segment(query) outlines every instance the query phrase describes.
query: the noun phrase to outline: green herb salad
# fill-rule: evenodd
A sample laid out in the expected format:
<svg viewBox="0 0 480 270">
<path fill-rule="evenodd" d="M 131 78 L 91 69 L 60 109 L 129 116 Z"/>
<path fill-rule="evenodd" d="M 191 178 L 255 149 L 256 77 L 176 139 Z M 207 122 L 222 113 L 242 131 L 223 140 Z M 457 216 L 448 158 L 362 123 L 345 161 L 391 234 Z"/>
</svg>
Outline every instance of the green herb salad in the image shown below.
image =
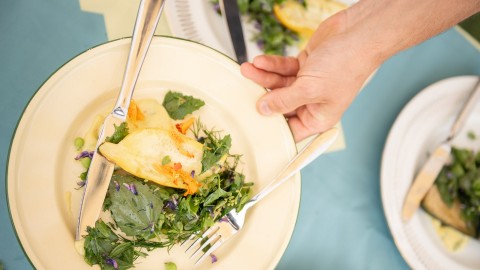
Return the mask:
<svg viewBox="0 0 480 270">
<path fill-rule="evenodd" d="M 435 180 L 435 185 L 425 198 L 422 203 L 425 210 L 445 223 L 466 234 L 476 238 L 480 237 L 480 152 L 475 153 L 473 150 L 456 147 L 452 147 L 451 162 L 443 167 L 440 173 Z"/>
<path fill-rule="evenodd" d="M 276 3 L 280 4 L 286 0 L 237 0 L 242 15 L 247 16 L 248 19 L 258 31 L 253 35 L 253 40 L 264 53 L 268 54 L 285 55 L 287 47 L 295 44 L 299 39 L 297 33 L 285 27 L 277 20 L 273 14 L 273 7 Z M 212 4 L 217 12 L 220 13 L 219 0 L 211 0 Z"/>
<path fill-rule="evenodd" d="M 232 141 L 229 135 L 207 127 L 193 114 L 205 104 L 202 100 L 177 92 L 169 91 L 165 96 L 162 104 L 153 99 L 136 100 L 130 105 L 127 121 L 115 127 L 115 134 L 111 135 L 99 149 L 100 153 L 117 165 L 110 183 L 103 207 L 104 211 L 111 213 L 111 220 L 98 220 L 94 228 L 88 228 L 84 243 L 85 261 L 90 265 L 98 265 L 103 269 L 128 269 L 135 266 L 135 260 L 140 257 L 145 257 L 154 249 L 171 247 L 205 230 L 232 209 L 239 211 L 250 198 L 252 183 L 245 180 L 245 176 L 239 171 L 240 155 L 230 153 Z M 76 158 L 87 169 L 93 153 L 89 146 L 94 138 L 88 134 L 83 138 L 77 138 L 74 143 L 79 153 Z M 80 186 L 84 186 L 86 171 L 80 175 Z M 174 263 L 168 262 L 164 267 L 174 267 Z M 212 262 L 216 262 L 216 257 L 212 255 Z"/>
<path fill-rule="evenodd" d="M 287 55 L 287 48 L 291 46 L 298 46 L 299 50 L 304 47 L 315 31 L 320 23 L 331 15 L 347 7 L 342 1 L 332 0 L 237 0 L 238 5 L 240 12 L 254 28 L 253 34 L 251 38 L 256 44 L 258 48 L 266 54 Z M 220 14 L 220 9 L 219 0 L 210 0 L 214 9 Z"/>
</svg>

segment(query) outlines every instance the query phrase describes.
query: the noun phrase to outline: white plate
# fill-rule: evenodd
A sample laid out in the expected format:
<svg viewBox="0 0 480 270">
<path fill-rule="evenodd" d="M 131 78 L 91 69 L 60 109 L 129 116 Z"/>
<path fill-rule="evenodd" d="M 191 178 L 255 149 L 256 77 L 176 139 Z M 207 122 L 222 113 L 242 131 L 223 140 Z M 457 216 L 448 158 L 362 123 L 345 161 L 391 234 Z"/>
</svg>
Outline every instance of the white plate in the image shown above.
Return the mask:
<svg viewBox="0 0 480 270">
<path fill-rule="evenodd" d="M 417 210 L 410 222 L 404 224 L 401 219 L 401 211 L 404 199 L 414 177 L 428 156 L 439 143 L 446 138 L 454 120 L 477 80 L 477 76 L 461 76 L 443 80 L 431 85 L 421 92 L 410 101 L 398 116 L 389 134 L 383 154 L 381 169 L 381 192 L 383 205 L 387 221 L 396 244 L 400 252 L 410 266 L 414 269 L 457 269 L 480 269 L 480 243 L 476 240 L 469 240 L 465 248 L 456 252 L 451 252 L 446 249 L 433 228 L 431 218 L 422 210 Z M 468 139 L 467 133 L 471 131 L 480 136 L 480 106 L 476 106 L 462 131 L 454 141 L 454 145 L 478 150 L 480 145 L 479 139 L 474 140 Z"/>
<path fill-rule="evenodd" d="M 174 35 L 180 37 L 196 41 L 221 51 L 226 54 L 235 59 L 235 56 L 232 43 L 231 43 L 227 27 L 220 15 L 216 13 L 210 0 L 176 0 L 167 2 L 165 8 L 166 17 L 171 30 Z M 252 24 L 247 22 L 246 18 L 242 17 L 242 21 L 246 43 L 248 57 L 250 61 L 256 56 L 263 53 L 252 39 L 256 30 Z M 297 56 L 299 50 L 294 46 L 287 48 L 287 55 Z M 358 0 L 338 0 L 338 2 L 343 3 L 350 6 Z"/>
<path fill-rule="evenodd" d="M 85 52 L 64 65 L 43 84 L 28 105 L 19 123 L 13 141 L 9 158 L 7 184 L 9 208 L 15 229 L 24 251 L 36 269 L 91 269 L 77 253 L 74 247 L 74 235 L 81 191 L 74 189 L 82 168 L 74 160 L 75 152 L 72 141 L 78 136 L 83 136 L 95 115 L 113 106 L 123 74 L 130 40 L 124 39 L 102 45 Z M 206 125 L 224 131 L 232 135 L 232 153 L 244 154 L 244 171 L 248 180 L 255 182 L 255 192 L 265 185 L 296 153 L 295 145 L 286 121 L 281 117 L 262 117 L 256 112 L 255 102 L 266 90 L 240 76 L 239 65 L 218 52 L 197 43 L 172 38 L 156 37 L 153 41 L 138 82 L 134 98 L 145 97 L 157 97 L 161 102 L 167 89 L 174 89 L 202 99 L 207 103 L 199 112 Z M 245 227 L 237 236 L 216 252 L 218 263 L 206 262 L 197 269 L 273 269 L 283 254 L 293 231 L 298 211 L 300 194 L 300 175 L 297 174 L 250 211 Z M 189 269 L 193 267 L 181 249 L 175 248 L 169 253 L 164 249 L 157 250 L 137 265 L 137 269 L 162 269 L 164 261 L 174 261 L 180 269 Z"/>
</svg>

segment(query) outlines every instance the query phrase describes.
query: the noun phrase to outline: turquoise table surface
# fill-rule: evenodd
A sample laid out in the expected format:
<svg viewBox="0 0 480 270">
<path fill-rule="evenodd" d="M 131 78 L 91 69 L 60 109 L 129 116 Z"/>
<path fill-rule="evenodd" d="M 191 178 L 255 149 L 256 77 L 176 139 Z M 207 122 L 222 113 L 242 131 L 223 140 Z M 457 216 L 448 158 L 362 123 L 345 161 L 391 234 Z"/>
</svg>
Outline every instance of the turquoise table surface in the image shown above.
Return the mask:
<svg viewBox="0 0 480 270">
<path fill-rule="evenodd" d="M 380 193 L 380 169 L 383 148 L 389 131 L 396 117 L 407 102 L 424 87 L 443 78 L 459 75 L 480 74 L 480 52 L 454 28 L 444 33 L 418 46 L 401 53 L 385 62 L 345 114 L 342 121 L 347 147 L 343 150 L 326 154 L 316 160 L 302 171 L 302 188 L 300 209 L 295 229 L 288 247 L 276 269 L 409 269 L 396 247 L 385 220 Z M 15 236 L 8 210 L 6 195 L 6 169 L 9 149 L 16 125 L 29 101 L 44 80 L 65 62 L 87 49 L 108 40 L 102 15 L 80 11 L 78 0 L 1 0 L 0 5 L 0 230 L 0 261 L 5 269 L 12 270 L 33 269 Z M 70 269 L 67 265 L 58 269 Z"/>
</svg>

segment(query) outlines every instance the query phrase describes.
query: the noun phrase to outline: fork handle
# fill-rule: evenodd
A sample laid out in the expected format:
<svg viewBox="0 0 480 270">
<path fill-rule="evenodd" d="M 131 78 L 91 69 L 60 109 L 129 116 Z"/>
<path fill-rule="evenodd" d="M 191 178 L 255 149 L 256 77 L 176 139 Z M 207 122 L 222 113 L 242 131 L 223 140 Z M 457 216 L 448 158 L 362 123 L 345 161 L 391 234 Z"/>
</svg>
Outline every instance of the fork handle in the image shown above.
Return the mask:
<svg viewBox="0 0 480 270">
<path fill-rule="evenodd" d="M 314 160 L 320 155 L 326 151 L 335 140 L 338 136 L 339 132 L 337 128 L 332 128 L 318 135 L 306 146 L 289 162 L 282 172 L 275 177 L 269 184 L 250 200 L 244 208 L 248 208 L 252 206 L 262 199 L 271 192 L 303 168 Z"/>
</svg>

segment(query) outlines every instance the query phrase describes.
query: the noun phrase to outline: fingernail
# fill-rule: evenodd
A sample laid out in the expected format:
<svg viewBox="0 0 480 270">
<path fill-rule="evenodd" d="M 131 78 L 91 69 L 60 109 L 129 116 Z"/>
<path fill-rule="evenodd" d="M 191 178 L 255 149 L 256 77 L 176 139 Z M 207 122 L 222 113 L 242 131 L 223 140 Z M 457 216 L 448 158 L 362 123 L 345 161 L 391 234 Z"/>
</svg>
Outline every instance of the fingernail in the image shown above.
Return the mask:
<svg viewBox="0 0 480 270">
<path fill-rule="evenodd" d="M 268 116 L 272 114 L 272 113 L 267 103 L 268 102 L 262 101 L 259 105 L 259 109 L 261 114 Z"/>
</svg>

